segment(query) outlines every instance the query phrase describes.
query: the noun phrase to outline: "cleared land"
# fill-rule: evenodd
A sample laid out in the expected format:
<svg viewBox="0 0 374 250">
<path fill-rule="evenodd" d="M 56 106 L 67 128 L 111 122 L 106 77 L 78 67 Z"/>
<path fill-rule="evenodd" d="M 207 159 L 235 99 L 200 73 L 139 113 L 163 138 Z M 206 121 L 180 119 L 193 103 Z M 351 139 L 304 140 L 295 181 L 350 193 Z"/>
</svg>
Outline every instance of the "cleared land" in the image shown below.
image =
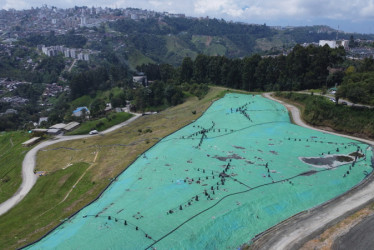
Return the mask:
<svg viewBox="0 0 374 250">
<path fill-rule="evenodd" d="M 128 170 L 119 176 L 115 180 L 99 199 L 79 212 L 34 246 L 38 248 L 80 248 L 90 246 L 101 248 L 115 248 L 119 246 L 131 249 L 144 249 L 149 247 L 166 248 L 213 249 L 237 247 L 254 236 L 289 216 L 327 201 L 348 190 L 363 179 L 371 171 L 370 164 L 372 150 L 366 144 L 340 137 L 307 129 L 290 124 L 287 111 L 282 105 L 259 96 L 230 94 L 217 101 L 195 122 L 162 139 L 158 144 L 138 157 Z M 313 163 L 303 163 L 303 157 L 314 157 Z M 334 161 L 325 159 L 335 154 Z M 350 155 L 359 155 L 356 160 Z"/>
<path fill-rule="evenodd" d="M 166 110 L 156 115 L 141 117 L 132 124 L 107 135 L 94 137 L 87 139 L 60 143 L 52 146 L 39 153 L 37 159 L 37 170 L 47 171 L 47 175 L 40 178 L 29 194 L 15 207 L 7 213 L 0 217 L 0 248 L 17 248 L 37 239 L 70 215 L 81 208 L 92 200 L 110 183 L 112 179 L 122 171 L 143 152 L 150 147 L 160 139 L 196 119 L 211 103 L 213 99 L 222 96 L 223 88 L 213 88 L 202 101 L 195 98 L 188 99 L 184 104 Z M 97 151 L 100 151 L 95 164 L 85 175 L 63 203 L 56 206 L 66 195 L 89 165 L 93 161 Z M 153 132 L 143 132 L 150 128 Z M 196 115 L 191 113 L 196 110 Z"/>
</svg>

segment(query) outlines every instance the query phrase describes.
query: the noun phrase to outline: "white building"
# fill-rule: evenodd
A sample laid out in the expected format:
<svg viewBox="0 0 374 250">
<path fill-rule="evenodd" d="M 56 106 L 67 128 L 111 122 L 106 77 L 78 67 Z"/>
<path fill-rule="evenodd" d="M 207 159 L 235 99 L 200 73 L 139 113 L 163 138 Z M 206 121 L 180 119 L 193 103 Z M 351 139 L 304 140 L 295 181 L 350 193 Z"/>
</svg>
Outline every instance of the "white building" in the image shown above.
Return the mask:
<svg viewBox="0 0 374 250">
<path fill-rule="evenodd" d="M 81 17 L 81 26 L 85 26 L 87 24 L 86 21 L 86 17 Z"/>
<path fill-rule="evenodd" d="M 341 46 L 345 49 L 347 50 L 349 47 L 349 41 L 347 40 L 336 40 L 338 41 L 332 40 L 320 40 L 319 42 L 319 46 L 323 46 L 327 44 L 330 48 L 337 48 Z"/>
<path fill-rule="evenodd" d="M 70 57 L 70 50 L 68 49 L 67 48 L 64 52 L 64 56 L 66 57 Z"/>
<path fill-rule="evenodd" d="M 83 60 L 84 58 L 83 53 L 79 53 L 77 56 L 78 61 L 79 60 Z"/>
<path fill-rule="evenodd" d="M 74 49 L 70 49 L 70 57 L 72 58 L 76 58 L 76 50 Z"/>
<path fill-rule="evenodd" d="M 324 46 L 327 44 L 330 48 L 334 48 L 338 47 L 336 45 L 336 41 L 332 40 L 320 40 L 319 42 L 319 46 L 323 47 Z"/>
</svg>

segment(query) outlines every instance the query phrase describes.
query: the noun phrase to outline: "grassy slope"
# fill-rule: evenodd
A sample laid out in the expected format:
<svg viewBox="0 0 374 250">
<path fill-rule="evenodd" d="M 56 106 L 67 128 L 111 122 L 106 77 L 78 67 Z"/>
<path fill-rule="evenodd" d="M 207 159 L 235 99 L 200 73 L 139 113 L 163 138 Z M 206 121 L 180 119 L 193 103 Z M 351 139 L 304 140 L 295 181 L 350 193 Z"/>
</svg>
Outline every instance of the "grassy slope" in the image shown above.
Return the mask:
<svg viewBox="0 0 374 250">
<path fill-rule="evenodd" d="M 226 42 L 223 38 L 217 37 L 212 37 L 200 35 L 195 35 L 192 37 L 192 41 L 199 50 L 203 53 L 207 55 L 213 56 L 220 55 L 222 56 L 226 54 L 229 48 L 227 48 Z"/>
<path fill-rule="evenodd" d="M 67 193 L 90 164 L 84 163 L 77 163 L 66 169 L 57 171 L 39 179 L 29 194 L 14 208 L 4 216 L 1 217 L 0 224 L 0 248 L 13 248 L 22 246 L 31 239 L 42 236 L 45 232 L 45 230 L 54 226 L 71 214 L 73 208 L 84 205 L 85 200 L 81 194 L 86 192 L 88 197 L 93 191 L 97 190 L 97 186 L 90 181 L 90 175 L 85 175 L 68 197 L 65 202 L 58 205 L 64 198 Z"/>
<path fill-rule="evenodd" d="M 374 138 L 374 110 L 358 110 L 351 107 L 340 105 L 336 105 L 325 98 L 320 96 L 312 96 L 304 94 L 300 94 L 292 93 L 292 95 L 285 93 L 278 93 L 277 97 L 280 97 L 297 105 L 301 110 L 303 120 L 312 125 L 329 127 L 336 131 L 357 136 L 359 137 Z"/>
<path fill-rule="evenodd" d="M 191 46 L 177 36 L 172 35 L 168 36 L 165 36 L 167 53 L 159 60 L 162 62 L 166 62 L 173 65 L 179 65 L 182 60 L 186 57 L 190 57 L 193 59 L 197 56 L 198 52 L 195 51 L 196 49 L 201 53 L 212 56 L 217 55 L 225 55 L 240 50 L 230 40 L 224 37 L 212 37 L 200 35 L 193 35 L 191 41 L 195 46 L 196 48 L 191 48 Z M 131 49 L 128 53 L 128 61 L 131 69 L 135 69 L 138 65 L 150 63 L 156 63 L 151 59 L 140 51 L 135 49 Z M 209 42 L 210 38 L 212 40 Z"/>
<path fill-rule="evenodd" d="M 47 175 L 39 178 L 36 185 L 23 201 L 14 208 L 0 218 L 0 248 L 17 248 L 36 240 L 59 223 L 61 219 L 65 218 L 77 211 L 96 197 L 110 181 L 114 177 L 122 171 L 143 152 L 167 135 L 188 124 L 199 117 L 209 106 L 212 100 L 222 95 L 223 88 L 213 87 L 203 99 L 191 98 L 184 103 L 175 107 L 167 109 L 157 115 L 143 116 L 127 126 L 107 135 L 93 137 L 88 139 L 65 142 L 50 146 L 47 150 L 38 152 L 36 169 L 47 171 Z M 96 162 L 87 172 L 66 201 L 60 203 L 82 173 L 96 158 Z M 139 129 L 145 130 L 151 128 L 152 133 L 138 132 Z M 196 109 L 196 115 L 191 113 Z"/>
<path fill-rule="evenodd" d="M 274 38 L 262 38 L 256 40 L 256 44 L 255 49 L 262 51 L 265 51 L 273 49 L 271 48 L 282 49 L 283 44 L 281 40 Z"/>
<path fill-rule="evenodd" d="M 106 129 L 123 122 L 129 119 L 134 115 L 127 113 L 122 112 L 124 113 L 113 113 L 109 115 L 108 116 L 97 120 L 89 121 L 82 123 L 77 129 L 72 131 L 67 134 L 69 135 L 78 135 L 87 134 L 92 130 L 104 131 Z"/>
<path fill-rule="evenodd" d="M 144 64 L 153 63 L 155 63 L 155 61 L 148 57 L 138 50 L 133 48 L 128 49 L 130 50 L 128 54 L 128 61 L 130 69 L 135 70 L 136 70 L 136 66 Z"/>
<path fill-rule="evenodd" d="M 171 64 L 176 65 L 180 64 L 185 57 L 190 57 L 194 59 L 197 55 L 197 53 L 190 48 L 188 44 L 176 36 L 167 36 L 166 38 L 165 36 L 166 42 L 166 47 L 168 52 L 162 60 Z"/>
<path fill-rule="evenodd" d="M 22 162 L 25 155 L 29 148 L 25 148 L 20 144 L 30 139 L 30 135 L 25 132 L 18 132 L 9 132 L 0 134 L 0 204 L 9 198 L 16 192 L 20 185 L 22 181 L 21 171 L 22 167 Z"/>
</svg>

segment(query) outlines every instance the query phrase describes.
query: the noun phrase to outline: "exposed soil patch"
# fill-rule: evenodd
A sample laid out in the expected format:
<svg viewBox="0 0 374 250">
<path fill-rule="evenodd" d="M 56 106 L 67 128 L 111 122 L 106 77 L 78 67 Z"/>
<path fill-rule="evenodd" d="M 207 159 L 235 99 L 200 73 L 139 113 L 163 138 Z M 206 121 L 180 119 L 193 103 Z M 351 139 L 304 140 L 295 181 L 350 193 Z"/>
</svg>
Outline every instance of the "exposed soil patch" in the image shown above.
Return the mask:
<svg viewBox="0 0 374 250">
<path fill-rule="evenodd" d="M 321 157 L 300 157 L 299 159 L 304 162 L 311 165 L 318 167 L 335 167 L 341 165 L 345 163 L 352 162 L 354 161 L 354 158 L 350 157 L 346 155 L 327 155 L 329 156 Z"/>
<path fill-rule="evenodd" d="M 228 159 L 246 159 L 236 154 L 231 154 L 233 155 L 225 156 L 217 156 L 217 155 L 212 158 L 215 158 L 221 161 L 226 161 Z"/>
<path fill-rule="evenodd" d="M 208 36 L 206 42 L 205 43 L 206 47 L 209 47 L 213 39 L 211 36 Z"/>
<path fill-rule="evenodd" d="M 355 157 L 357 156 L 359 158 L 365 157 L 363 156 L 365 155 L 359 152 L 352 152 L 354 153 L 350 153 L 349 155 Z"/>
<path fill-rule="evenodd" d="M 352 158 L 347 156 L 338 155 L 336 158 L 338 161 L 343 162 L 351 162 L 352 160 Z"/>
</svg>

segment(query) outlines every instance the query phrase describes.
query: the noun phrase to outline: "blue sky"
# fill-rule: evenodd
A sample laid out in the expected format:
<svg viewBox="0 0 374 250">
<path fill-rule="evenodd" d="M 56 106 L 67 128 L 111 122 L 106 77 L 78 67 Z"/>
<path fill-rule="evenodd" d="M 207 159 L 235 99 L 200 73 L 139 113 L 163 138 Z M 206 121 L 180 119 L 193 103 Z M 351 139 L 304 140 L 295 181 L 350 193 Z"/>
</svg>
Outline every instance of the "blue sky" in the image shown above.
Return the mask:
<svg viewBox="0 0 374 250">
<path fill-rule="evenodd" d="M 25 9 L 33 7 L 39 7 L 45 4 L 62 8 L 78 6 L 87 6 L 121 8 L 132 7 L 158 11 L 167 11 L 173 13 L 183 13 L 189 16 L 206 16 L 250 23 L 255 23 L 271 25 L 280 25 L 284 26 L 289 25 L 295 26 L 316 25 L 325 24 L 337 29 L 339 25 L 340 29 L 348 32 L 367 33 L 374 33 L 374 0 L 269 0 L 182 0 L 178 1 L 168 0 L 55 0 L 51 1 L 47 0 L 0 0 L 0 9 Z"/>
</svg>

